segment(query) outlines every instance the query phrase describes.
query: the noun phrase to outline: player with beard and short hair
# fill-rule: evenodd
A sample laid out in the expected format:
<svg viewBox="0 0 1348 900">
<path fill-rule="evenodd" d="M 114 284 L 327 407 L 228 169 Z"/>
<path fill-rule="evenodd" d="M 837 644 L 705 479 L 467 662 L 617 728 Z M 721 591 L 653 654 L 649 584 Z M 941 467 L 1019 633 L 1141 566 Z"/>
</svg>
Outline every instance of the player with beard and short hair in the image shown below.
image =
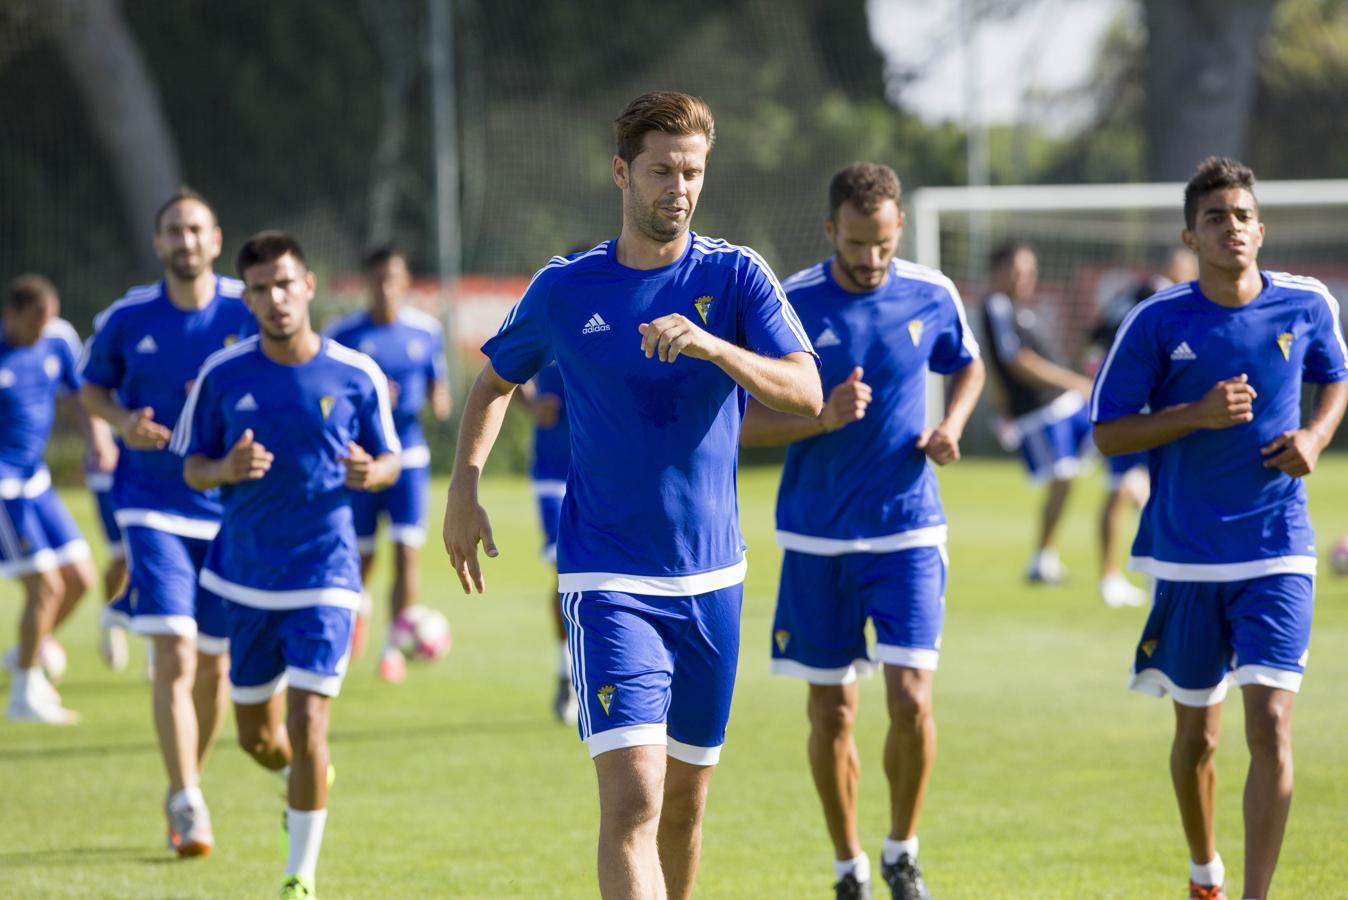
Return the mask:
<svg viewBox="0 0 1348 900">
<path fill-rule="evenodd" d="M 708 786 L 724 741 L 738 654 L 740 609 L 746 561 L 739 526 L 735 477 L 741 416 L 748 394 L 781 411 L 814 416 L 823 404 L 815 355 L 778 282 L 757 252 L 689 231 L 714 140 L 714 122 L 705 102 L 686 94 L 660 91 L 639 96 L 616 118 L 612 176 L 624 199 L 621 235 L 575 257 L 556 257 L 539 271 L 498 332 L 483 348 L 489 358 L 465 405 L 444 525 L 445 546 L 465 592 L 484 589 L 476 544 L 496 557 L 489 519 L 478 503 L 478 481 L 514 390 L 555 358 L 566 387 L 572 451 L 558 537 L 557 568 L 571 647 L 581 733 L 596 767 L 600 806 L 598 882 L 603 897 L 689 897 L 695 880 Z"/>
<path fill-rule="evenodd" d="M 256 331 L 256 323 L 241 298 L 242 283 L 216 274 L 212 268 L 221 251 L 222 235 L 212 207 L 199 193 L 183 187 L 164 202 L 155 219 L 154 246 L 166 270 L 162 281 L 133 289 L 98 316 L 83 365 L 81 398 L 89 414 L 103 418 L 117 431 L 123 445 L 114 478 L 113 501 L 129 559 L 128 605 L 134 633 L 151 637 L 154 654 L 153 703 L 155 729 L 170 785 L 165 805 L 171 847 L 182 857 L 208 854 L 215 842 L 200 784 L 201 771 L 221 725 L 226 703 L 227 643 L 223 609 L 219 597 L 197 583 L 208 546 L 219 529 L 221 510 L 217 491 L 196 491 L 183 482 L 180 461 L 166 449 L 174 425 L 205 357 Z"/>
</svg>

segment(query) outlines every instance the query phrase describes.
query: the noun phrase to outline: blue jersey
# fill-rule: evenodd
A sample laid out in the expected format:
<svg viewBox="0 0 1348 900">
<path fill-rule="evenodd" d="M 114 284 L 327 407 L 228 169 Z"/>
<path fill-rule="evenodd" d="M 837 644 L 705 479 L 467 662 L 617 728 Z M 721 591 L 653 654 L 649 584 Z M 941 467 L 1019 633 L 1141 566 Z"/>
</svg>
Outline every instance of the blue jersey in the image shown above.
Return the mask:
<svg viewBox="0 0 1348 900">
<path fill-rule="evenodd" d="M 134 289 L 95 319 L 95 333 L 84 359 L 81 374 L 88 383 L 114 390 L 120 403 L 129 409 L 153 408 L 155 421 L 172 429 L 202 364 L 209 355 L 257 331 L 255 319 L 241 299 L 243 284 L 236 280 L 218 276 L 215 295 L 206 308 L 182 311 L 170 301 L 164 281 Z M 152 527 L 190 537 L 211 538 L 220 515 L 219 493 L 194 491 L 183 482 L 181 461 L 166 450 L 140 450 L 122 447 L 114 479 L 113 498 L 121 524 Z"/>
<path fill-rule="evenodd" d="M 872 399 L 863 418 L 836 431 L 795 442 L 788 449 L 777 506 L 778 543 L 785 548 L 824 556 L 858 552 L 884 552 L 945 543 L 945 520 L 933 469 L 916 443 L 926 424 L 926 370 L 948 374 L 964 368 L 979 357 L 979 348 L 969 328 L 960 296 L 953 283 L 938 271 L 895 259 L 883 286 L 866 293 L 850 293 L 836 283 L 828 259 L 786 280 L 784 286 L 820 357 L 825 395 L 861 366 L 864 382 L 872 386 Z"/>
<path fill-rule="evenodd" d="M 52 319 L 35 342 L 28 346 L 9 345 L 0 332 L 0 479 L 27 479 L 41 470 L 55 414 L 55 399 L 59 393 L 76 392 L 80 386 L 75 366 L 81 347 L 73 327 L 62 319 Z"/>
<path fill-rule="evenodd" d="M 371 359 L 325 337 L 315 358 L 300 365 L 282 365 L 266 357 L 256 336 L 211 356 L 204 365 L 176 427 L 170 450 L 181 457 L 200 454 L 215 460 L 225 456 L 248 428 L 275 459 L 264 477 L 221 487 L 224 514 L 218 538 L 213 542 L 202 573 L 202 585 L 232 601 L 265 608 L 294 608 L 316 604 L 347 605 L 358 601 L 361 579 L 349 493 L 344 485 L 348 441 L 353 441 L 373 455 L 402 450 L 394 428 L 385 377 Z"/>
<path fill-rule="evenodd" d="M 1260 449 L 1284 432 L 1300 428 L 1302 383 L 1329 383 L 1348 378 L 1348 362 L 1337 302 L 1319 281 L 1281 273 L 1263 272 L 1264 290 L 1249 304 L 1233 309 L 1204 298 L 1196 281 L 1176 285 L 1143 302 L 1126 318 L 1096 380 L 1091 403 L 1091 420 L 1101 423 L 1132 414 L 1199 400 L 1216 382 L 1246 373 L 1257 394 L 1253 421 L 1223 429 L 1202 429 L 1150 451 L 1151 496 L 1142 514 L 1131 567 L 1168 581 L 1230 581 L 1283 573 L 1315 574 L 1314 534 L 1309 521 L 1303 480 L 1264 466 Z"/>
<path fill-rule="evenodd" d="M 393 323 L 375 323 L 367 311 L 359 311 L 341 318 L 325 331 L 329 337 L 374 359 L 390 382 L 394 421 L 403 450 L 403 468 L 418 468 L 430 465 L 430 454 L 422 432 L 419 417 L 427 398 L 429 385 L 447 382 L 443 327 L 435 317 L 412 308 L 402 307 Z"/>
<path fill-rule="evenodd" d="M 568 424 L 565 389 L 560 369 L 554 361 L 538 371 L 533 378 L 538 397 L 554 397 L 558 405 L 558 416 L 555 425 L 545 428 L 536 424 L 533 430 L 533 452 L 530 473 L 534 482 L 565 482 L 570 464 L 570 428 Z"/>
<path fill-rule="evenodd" d="M 673 596 L 718 590 L 743 580 L 745 548 L 739 531 L 736 486 L 737 444 L 746 395 L 717 365 L 681 355 L 672 365 L 643 355 L 638 325 L 677 312 L 724 340 L 772 358 L 812 349 L 774 274 L 753 250 L 690 234 L 686 251 L 675 264 L 652 270 L 636 270 L 619 264 L 613 240 L 570 259 L 557 257 L 538 272 L 496 336 L 482 347 L 497 373 L 506 380 L 523 384 L 555 356 L 566 385 L 572 460 L 561 514 L 558 567 L 561 591 L 614 590 Z"/>
</svg>

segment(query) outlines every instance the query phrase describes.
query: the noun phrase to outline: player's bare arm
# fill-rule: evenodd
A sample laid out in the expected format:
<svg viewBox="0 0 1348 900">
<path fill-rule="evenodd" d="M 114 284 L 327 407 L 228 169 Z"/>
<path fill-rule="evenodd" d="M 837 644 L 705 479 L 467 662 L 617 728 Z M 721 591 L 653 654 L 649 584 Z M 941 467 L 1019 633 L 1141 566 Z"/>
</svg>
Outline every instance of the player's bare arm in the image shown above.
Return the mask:
<svg viewBox="0 0 1348 900">
<path fill-rule="evenodd" d="M 123 407 L 114 397 L 111 389 L 86 382 L 81 388 L 80 401 L 84 409 L 91 415 L 104 419 L 114 427 L 127 446 L 139 450 L 159 450 L 165 448 L 172 435 L 171 428 L 154 420 L 154 410 L 149 407 L 133 410 Z"/>
<path fill-rule="evenodd" d="M 865 370 L 856 366 L 846 380 L 833 388 L 822 410 L 817 416 L 809 417 L 773 410 L 750 397 L 742 425 L 740 442 L 742 446 L 773 446 L 787 444 L 837 430 L 862 419 L 872 398 L 872 389 L 863 379 Z"/>
<path fill-rule="evenodd" d="M 1252 421 L 1254 417 L 1254 401 L 1258 394 L 1249 382 L 1247 374 L 1243 373 L 1235 377 L 1217 382 L 1198 401 L 1172 406 L 1154 413 L 1138 413 L 1095 425 L 1094 439 L 1101 452 L 1109 456 L 1148 450 L 1184 437 L 1199 429 L 1223 429 Z"/>
<path fill-rule="evenodd" d="M 674 313 L 637 326 L 642 335 L 641 348 L 647 357 L 670 363 L 683 355 L 712 362 L 767 407 L 783 412 L 806 416 L 817 416 L 823 408 L 822 388 L 814 358 L 806 352 L 791 353 L 779 359 L 764 357 L 716 337 L 680 314 Z"/>
<path fill-rule="evenodd" d="M 98 472 L 111 472 L 115 470 L 120 454 L 110 425 L 105 419 L 89 414 L 81 402 L 80 408 L 88 423 L 88 448 L 86 456 L 86 468 Z"/>
<path fill-rule="evenodd" d="M 1075 391 L 1085 396 L 1090 396 L 1092 384 L 1091 379 L 1070 369 L 1057 364 L 1030 349 L 1021 347 L 1016 353 L 1008 368 L 1017 377 L 1024 381 L 1049 387 Z"/>
<path fill-rule="evenodd" d="M 498 435 L 516 385 L 499 377 L 489 362 L 476 379 L 465 404 L 442 532 L 445 548 L 465 593 L 484 592 L 485 585 L 477 554 L 479 541 L 488 557 L 498 556 L 487 512 L 478 503 L 478 487 L 482 470 Z"/>
<path fill-rule="evenodd" d="M 348 489 L 370 491 L 378 491 L 388 487 L 396 482 L 401 472 L 401 461 L 396 453 L 384 453 L 376 457 L 354 442 L 348 441 L 347 455 L 339 458 L 345 469 L 345 477 L 344 484 Z"/>
<path fill-rule="evenodd" d="M 432 414 L 438 421 L 448 421 L 452 411 L 452 400 L 448 383 L 441 381 L 434 381 L 429 383 L 428 390 L 428 399 Z"/>
<path fill-rule="evenodd" d="M 1316 389 L 1310 421 L 1302 428 L 1284 433 L 1260 450 L 1265 457 L 1264 467 L 1278 469 L 1293 477 L 1303 477 L 1313 471 L 1321 453 L 1332 439 L 1343 418 L 1348 402 L 1348 380 L 1321 385 Z"/>
<path fill-rule="evenodd" d="M 960 460 L 959 442 L 985 382 L 985 367 L 981 360 L 976 359 L 952 375 L 950 381 L 950 397 L 944 418 L 937 426 L 923 431 L 917 442 L 917 447 L 924 450 L 929 459 L 938 465 L 945 465 Z"/>
<path fill-rule="evenodd" d="M 263 478 L 270 469 L 275 456 L 256 440 L 252 429 L 246 429 L 239 439 L 223 457 L 214 459 L 204 454 L 193 454 L 184 459 L 184 480 L 194 489 L 204 491 L 224 485 Z"/>
</svg>

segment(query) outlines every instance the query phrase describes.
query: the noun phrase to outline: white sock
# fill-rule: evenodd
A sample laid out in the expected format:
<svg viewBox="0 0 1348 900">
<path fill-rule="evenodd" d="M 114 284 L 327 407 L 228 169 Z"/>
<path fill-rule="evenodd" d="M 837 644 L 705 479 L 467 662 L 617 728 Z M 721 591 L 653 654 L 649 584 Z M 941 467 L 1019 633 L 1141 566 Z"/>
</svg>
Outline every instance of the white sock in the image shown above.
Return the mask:
<svg viewBox="0 0 1348 900">
<path fill-rule="evenodd" d="M 568 641 L 564 639 L 558 643 L 557 668 L 557 673 L 559 677 L 570 677 L 571 667 L 572 661 Z"/>
<path fill-rule="evenodd" d="M 289 846 L 288 860 L 285 870 L 286 875 L 296 874 L 310 879 L 314 878 L 328 810 L 301 811 L 289 807 L 286 812 L 288 826 Z"/>
<path fill-rule="evenodd" d="M 170 807 L 174 809 L 182 809 L 186 807 L 204 805 L 204 795 L 198 785 L 191 785 L 173 794 L 170 800 Z"/>
<path fill-rule="evenodd" d="M 42 678 L 39 667 L 29 669 L 15 668 L 12 672 L 11 696 L 27 699 L 29 695 L 30 682 L 37 678 Z"/>
<path fill-rule="evenodd" d="M 1225 877 L 1224 864 L 1220 854 L 1216 854 L 1210 862 L 1203 865 L 1190 861 L 1190 879 L 1201 886 L 1215 886 L 1224 884 Z"/>
<path fill-rule="evenodd" d="M 835 860 L 833 864 L 836 879 L 840 880 L 850 873 L 854 875 L 857 881 L 862 883 L 869 882 L 871 878 L 870 865 L 868 855 L 864 852 L 851 860 Z"/>
<path fill-rule="evenodd" d="M 887 864 L 892 865 L 896 863 L 902 855 L 907 854 L 912 861 L 917 859 L 919 845 L 918 838 L 915 834 L 913 837 L 905 840 L 896 840 L 886 837 L 883 844 L 882 853 L 883 861 Z"/>
</svg>

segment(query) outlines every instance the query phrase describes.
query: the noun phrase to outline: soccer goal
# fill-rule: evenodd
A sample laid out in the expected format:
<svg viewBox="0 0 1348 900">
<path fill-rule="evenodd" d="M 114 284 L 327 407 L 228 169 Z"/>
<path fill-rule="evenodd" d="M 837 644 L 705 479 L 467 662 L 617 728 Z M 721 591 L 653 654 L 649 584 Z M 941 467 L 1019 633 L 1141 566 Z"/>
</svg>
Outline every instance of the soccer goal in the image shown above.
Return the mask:
<svg viewBox="0 0 1348 900">
<path fill-rule="evenodd" d="M 915 192 L 909 205 L 907 236 L 914 261 L 942 270 L 958 284 L 979 335 L 989 251 L 1010 240 L 1024 241 L 1034 249 L 1039 261 L 1039 307 L 1067 354 L 1083 364 L 1089 338 L 1107 302 L 1161 270 L 1173 250 L 1181 246 L 1184 184 L 1180 183 L 925 188 Z M 1348 180 L 1261 181 L 1254 187 L 1267 235 L 1259 259 L 1262 268 L 1313 276 L 1324 281 L 1337 298 L 1348 299 Z M 929 411 L 942 409 L 941 381 L 929 378 Z"/>
</svg>

